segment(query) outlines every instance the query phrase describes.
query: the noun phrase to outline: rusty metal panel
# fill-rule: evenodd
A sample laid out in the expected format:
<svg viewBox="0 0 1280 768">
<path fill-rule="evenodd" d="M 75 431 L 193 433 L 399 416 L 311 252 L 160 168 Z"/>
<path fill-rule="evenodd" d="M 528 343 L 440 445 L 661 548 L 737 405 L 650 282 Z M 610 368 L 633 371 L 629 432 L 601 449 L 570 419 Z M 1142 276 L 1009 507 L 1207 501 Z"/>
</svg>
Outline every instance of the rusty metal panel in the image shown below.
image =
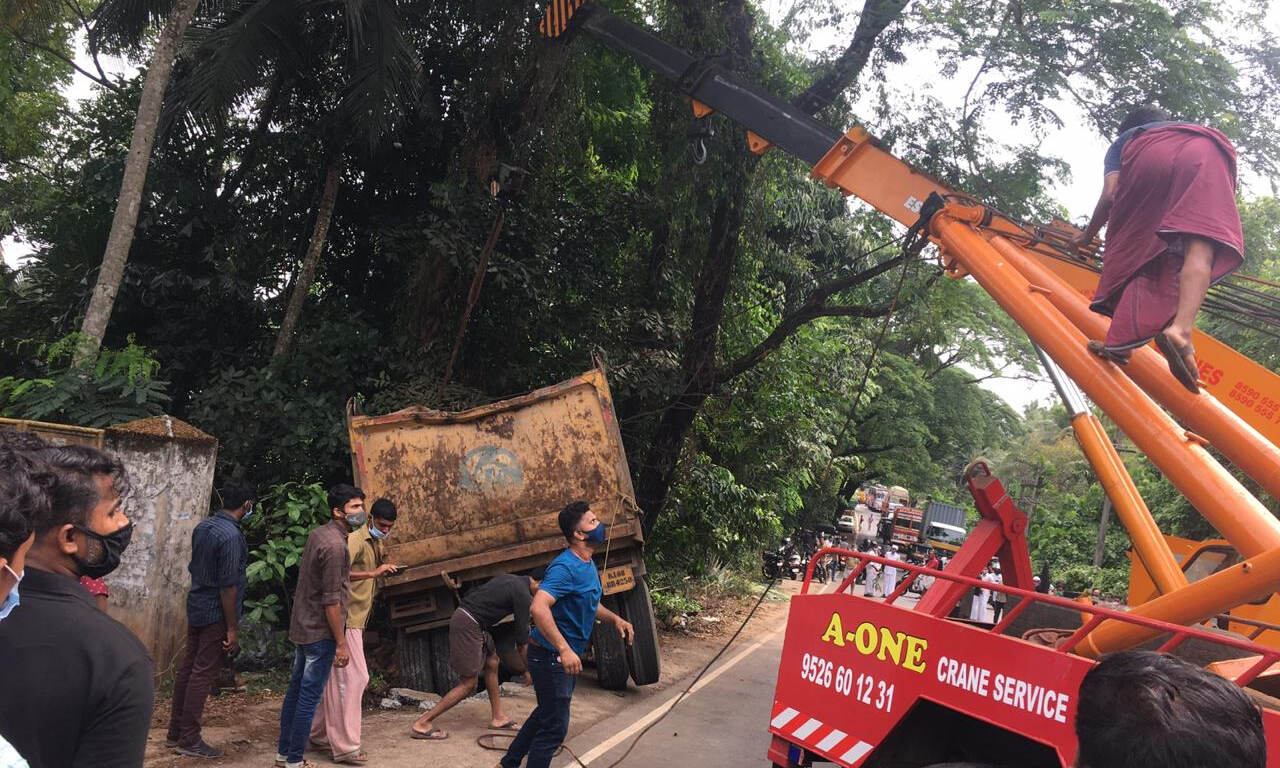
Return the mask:
<svg viewBox="0 0 1280 768">
<path fill-rule="evenodd" d="M 604 371 L 595 369 L 573 379 L 515 398 L 456 414 L 416 407 L 379 417 L 350 415 L 348 423 L 355 479 L 370 499 L 389 497 L 395 501 L 401 513 L 387 549 L 387 559 L 415 569 L 461 558 L 470 566 L 486 561 L 486 552 L 499 559 L 530 550 L 520 544 L 563 542 L 555 522 L 559 509 L 573 500 L 587 500 L 602 521 L 620 524 L 611 546 L 620 547 L 641 539 L 630 476 Z M 389 578 L 388 583 L 409 582 L 438 570 L 438 566 Z"/>
</svg>

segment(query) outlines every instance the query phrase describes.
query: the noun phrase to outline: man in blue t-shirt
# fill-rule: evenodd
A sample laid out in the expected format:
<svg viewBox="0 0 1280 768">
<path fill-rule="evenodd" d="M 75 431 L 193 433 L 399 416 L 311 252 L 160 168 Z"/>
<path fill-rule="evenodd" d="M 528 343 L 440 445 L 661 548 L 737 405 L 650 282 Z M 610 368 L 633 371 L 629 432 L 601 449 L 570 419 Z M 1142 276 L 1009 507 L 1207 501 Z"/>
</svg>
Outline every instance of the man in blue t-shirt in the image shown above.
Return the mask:
<svg viewBox="0 0 1280 768">
<path fill-rule="evenodd" d="M 527 755 L 527 768 L 547 768 L 568 731 L 570 704 L 577 676 L 582 670 L 581 654 L 585 651 L 596 620 L 612 624 L 630 646 L 635 636 L 632 625 L 600 604 L 602 587 L 592 555 L 608 538 L 607 530 L 584 501 L 575 501 L 560 511 L 558 524 L 569 545 L 548 567 L 531 604 L 530 614 L 534 624 L 528 648 L 528 664 L 538 704 L 522 727 L 499 764 L 502 768 L 517 768 Z"/>
</svg>

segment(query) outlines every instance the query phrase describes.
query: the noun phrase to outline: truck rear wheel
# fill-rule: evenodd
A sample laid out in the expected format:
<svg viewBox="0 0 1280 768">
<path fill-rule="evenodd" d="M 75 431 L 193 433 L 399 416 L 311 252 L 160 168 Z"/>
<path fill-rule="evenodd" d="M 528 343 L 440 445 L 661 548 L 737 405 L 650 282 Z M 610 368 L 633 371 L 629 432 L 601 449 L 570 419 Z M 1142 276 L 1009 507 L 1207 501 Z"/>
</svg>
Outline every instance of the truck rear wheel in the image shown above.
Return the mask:
<svg viewBox="0 0 1280 768">
<path fill-rule="evenodd" d="M 593 629 L 591 640 L 594 652 L 598 678 L 601 687 L 607 690 L 622 690 L 626 688 L 628 676 L 628 668 L 625 642 L 613 624 L 597 623 Z M 612 610 L 617 608 L 616 602 L 610 600 L 611 605 L 605 605 Z"/>
<path fill-rule="evenodd" d="M 637 685 L 650 685 L 658 682 L 660 675 L 660 650 L 655 616 L 647 583 L 640 577 L 632 589 L 618 596 L 620 615 L 633 625 L 635 633 L 633 645 L 625 649 L 631 677 Z"/>
<path fill-rule="evenodd" d="M 431 649 L 428 632 L 410 633 L 402 629 L 397 632 L 397 650 L 400 681 L 403 686 L 422 691 L 435 691 Z"/>
<path fill-rule="evenodd" d="M 443 695 L 460 682 L 449 663 L 449 628 L 445 626 L 428 631 L 431 654 L 430 659 L 434 686 L 431 690 L 438 694 Z"/>
</svg>

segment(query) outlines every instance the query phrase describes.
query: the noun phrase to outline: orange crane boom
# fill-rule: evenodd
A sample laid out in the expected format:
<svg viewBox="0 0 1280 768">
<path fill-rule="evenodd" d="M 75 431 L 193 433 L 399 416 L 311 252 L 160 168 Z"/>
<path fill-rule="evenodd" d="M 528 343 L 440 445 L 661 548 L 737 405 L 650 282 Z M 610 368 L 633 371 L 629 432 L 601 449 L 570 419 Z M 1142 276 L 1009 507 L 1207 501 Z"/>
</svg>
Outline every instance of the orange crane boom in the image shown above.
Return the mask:
<svg viewBox="0 0 1280 768">
<path fill-rule="evenodd" d="M 1097 284 L 1096 263 L 1070 257 L 1059 248 L 1075 231 L 1067 226 L 1030 228 L 953 191 L 885 150 L 859 126 L 842 134 L 711 62 L 691 56 L 591 1 L 553 0 L 539 29 L 549 38 L 579 29 L 672 81 L 690 98 L 696 117 L 719 113 L 745 127 L 752 152 L 762 153 L 776 147 L 811 165 L 813 178 L 860 199 L 901 224 L 922 229 L 939 248 L 944 266 L 953 278 L 972 277 L 1028 334 L 1034 343 L 1119 426 L 1188 500 L 1246 559 L 1241 565 L 1190 586 L 1097 419 L 1080 407 L 1071 408 L 1077 436 L 1162 596 L 1132 608 L 1134 614 L 1181 623 L 1202 621 L 1280 586 L 1280 521 L 1206 450 L 1210 444 L 1270 493 L 1280 499 L 1280 404 L 1271 399 L 1280 391 L 1280 377 L 1203 333 L 1195 338 L 1205 387 L 1195 396 L 1175 383 L 1154 350 L 1137 350 L 1126 371 L 1087 352 L 1086 340 L 1104 336 L 1108 321 L 1089 311 L 1087 301 Z M 1144 639 L 1142 626 L 1119 629 L 1102 622 L 1079 647 L 1081 653 L 1096 654 L 1134 645 Z"/>
</svg>

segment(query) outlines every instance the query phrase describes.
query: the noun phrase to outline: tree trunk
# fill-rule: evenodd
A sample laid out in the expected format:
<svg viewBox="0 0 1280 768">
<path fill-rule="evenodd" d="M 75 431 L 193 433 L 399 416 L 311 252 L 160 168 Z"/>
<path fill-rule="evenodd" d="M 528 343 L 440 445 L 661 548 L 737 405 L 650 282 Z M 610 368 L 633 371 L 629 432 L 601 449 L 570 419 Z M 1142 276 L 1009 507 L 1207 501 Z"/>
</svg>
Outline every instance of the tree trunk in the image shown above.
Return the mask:
<svg viewBox="0 0 1280 768">
<path fill-rule="evenodd" d="M 313 232 L 299 272 L 293 286 L 286 311 L 279 330 L 271 360 L 272 365 L 279 365 L 287 356 L 295 335 L 304 302 L 313 281 L 320 256 L 323 251 L 336 200 L 343 165 L 342 154 L 336 150 L 330 159 L 321 196 L 318 204 Z"/>
<path fill-rule="evenodd" d="M 651 530 L 665 503 L 674 479 L 685 439 L 706 399 L 712 394 L 716 383 L 716 353 L 719 329 L 724 313 L 724 305 L 737 259 L 744 210 L 756 158 L 747 155 L 743 144 L 727 162 L 736 183 L 726 184 L 726 192 L 714 209 L 705 255 L 696 280 L 690 330 L 684 345 L 681 370 L 684 387 L 673 403 L 663 414 L 637 479 L 636 492 L 638 505 L 644 512 L 642 520 L 645 531 Z"/>
<path fill-rule="evenodd" d="M 76 352 L 76 362 L 95 358 L 102 343 L 123 276 L 137 221 L 163 100 L 179 45 L 199 5 L 200 0 L 179 0 L 166 18 L 146 74 L 112 224 L 103 259 L 81 328 L 86 341 Z"/>
<path fill-rule="evenodd" d="M 725 161 L 727 179 L 723 198 L 716 206 L 705 256 L 695 286 L 690 335 L 686 339 L 682 356 L 683 390 L 663 414 L 637 478 L 636 494 L 645 531 L 651 530 L 661 512 L 674 480 L 685 440 L 702 406 L 724 380 L 716 359 L 718 334 L 724 311 L 724 305 L 737 259 L 744 210 L 758 158 L 748 155 L 744 144 L 738 143 Z M 860 22 L 852 44 L 822 79 L 796 102 L 811 115 L 857 79 L 882 31 L 900 16 L 909 0 L 875 0 Z M 749 62 L 755 50 L 751 39 L 751 19 L 743 0 L 728 0 L 724 7 L 730 52 L 740 61 Z"/>
</svg>

